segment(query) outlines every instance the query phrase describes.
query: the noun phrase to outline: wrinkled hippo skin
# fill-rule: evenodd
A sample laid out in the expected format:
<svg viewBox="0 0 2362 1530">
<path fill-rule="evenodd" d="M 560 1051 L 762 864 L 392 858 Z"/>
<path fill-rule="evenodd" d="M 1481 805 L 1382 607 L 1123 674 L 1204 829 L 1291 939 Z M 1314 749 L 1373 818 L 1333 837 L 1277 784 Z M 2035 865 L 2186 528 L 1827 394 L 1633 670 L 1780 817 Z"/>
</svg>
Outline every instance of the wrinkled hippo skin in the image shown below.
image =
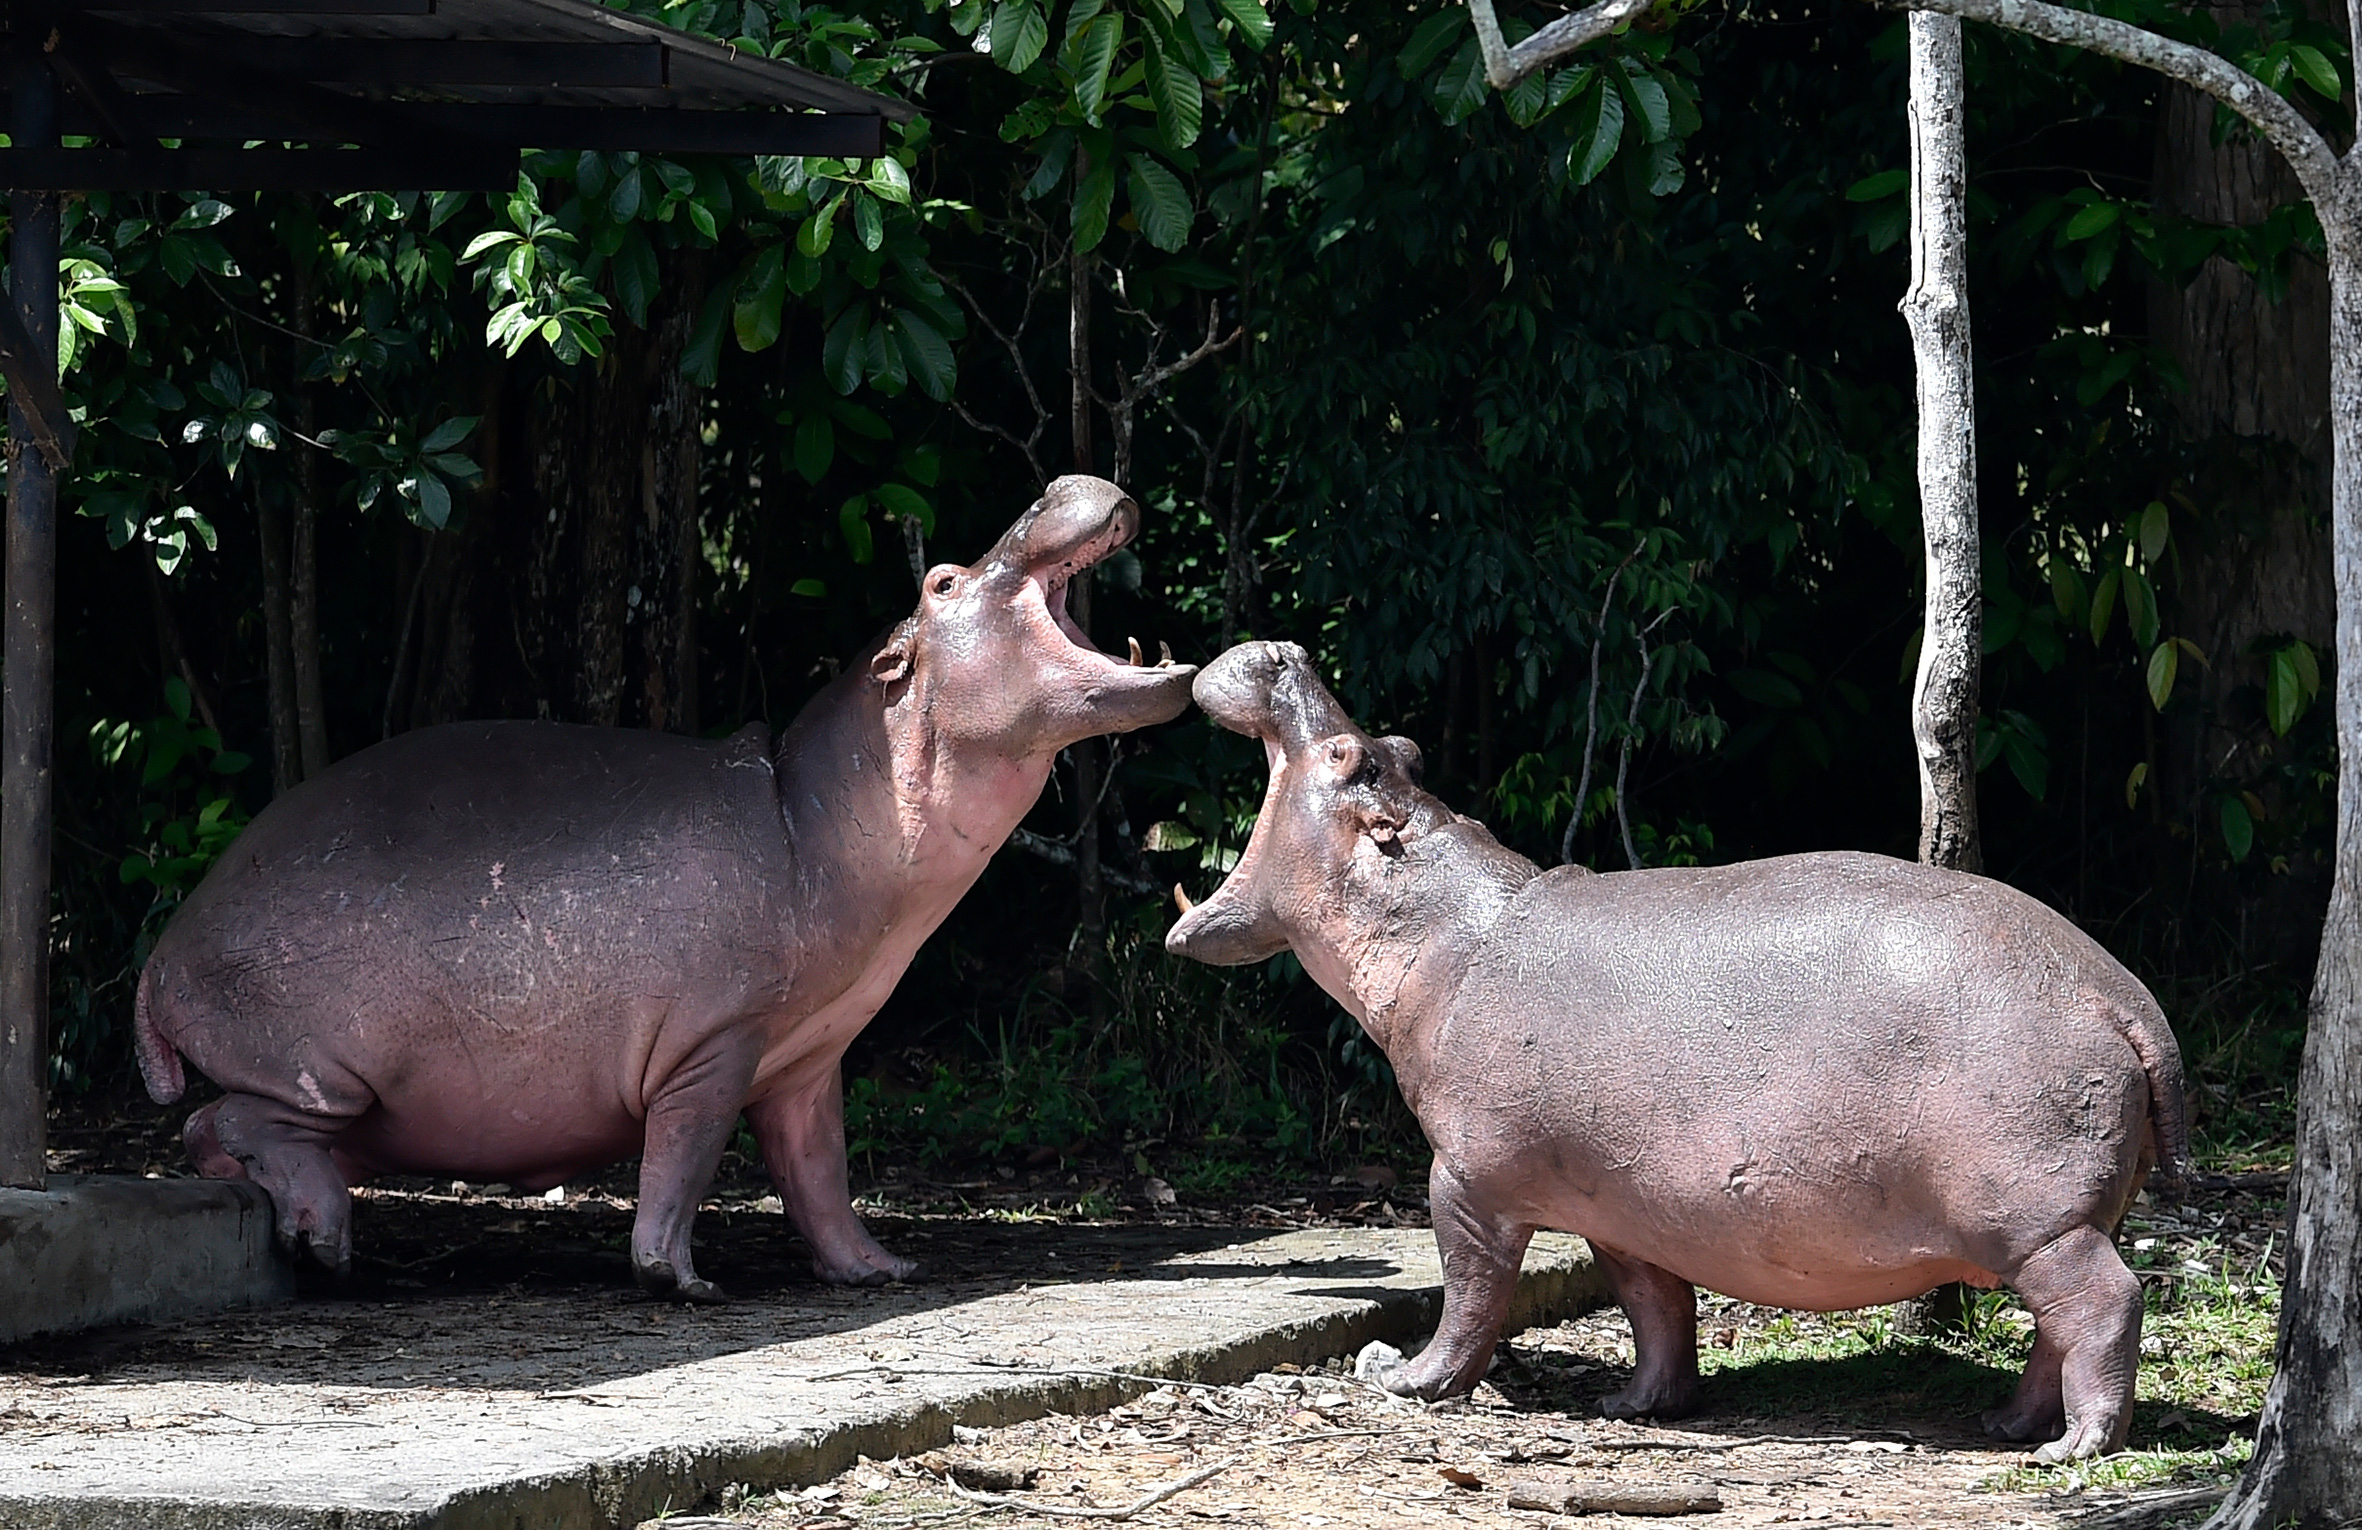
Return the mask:
<svg viewBox="0 0 2362 1530">
<path fill-rule="evenodd" d="M 691 1265 L 691 1221 L 742 1110 L 822 1279 L 870 1285 L 916 1272 L 868 1235 L 849 1204 L 839 1059 L 915 954 L 1037 799 L 1058 750 L 1085 737 L 1163 722 L 1186 708 L 1193 666 L 1125 664 L 1093 649 L 1065 612 L 1069 580 L 1136 534 L 1140 510 L 1111 482 L 1060 478 L 979 563 L 928 570 L 917 609 L 816 697 L 773 748 L 761 724 L 723 741 L 529 722 L 464 723 L 406 734 L 358 754 L 277 801 L 248 827 L 172 920 L 141 975 L 135 1026 L 140 1065 L 154 1099 L 179 1098 L 184 1056 L 229 1093 L 191 1115 L 183 1136 L 203 1174 L 254 1179 L 273 1198 L 281 1237 L 341 1270 L 350 1263 L 350 1182 L 381 1172 L 449 1174 L 540 1189 L 635 1154 L 643 1156 L 631 1258 L 643 1286 L 691 1300 L 720 1297 Z"/>
<path fill-rule="evenodd" d="M 1431 1210 L 1446 1277 L 1438 1335 L 1386 1384 L 1420 1398 L 1467 1392 L 1486 1372 L 1531 1232 L 1569 1230 L 1589 1239 L 1635 1334 L 1635 1379 L 1602 1405 L 1610 1417 L 1680 1416 L 1698 1403 L 1694 1285 L 1766 1305 L 1829 1311 L 1897 1301 L 1954 1280 L 2015 1287 L 2036 1315 L 2038 1342 L 2013 1402 L 1985 1419 L 1991 1432 L 2060 1460 L 2122 1447 L 2130 1419 L 2142 1302 L 2111 1235 L 2150 1170 L 2178 1179 L 2187 1150 L 2179 1052 L 2153 999 L 2131 975 L 2064 918 L 2000 883 L 1866 854 L 1810 854 L 1716 868 L 1544 873 L 1421 789 L 1416 746 L 1357 729 L 1292 645 L 1245 644 L 1206 666 L 1194 694 L 1217 723 L 1264 740 L 1271 782 L 1248 846 L 1224 884 L 1169 931 L 1168 951 L 1220 964 L 1260 961 L 1288 947 L 1384 1050 L 1434 1150 Z"/>
</svg>

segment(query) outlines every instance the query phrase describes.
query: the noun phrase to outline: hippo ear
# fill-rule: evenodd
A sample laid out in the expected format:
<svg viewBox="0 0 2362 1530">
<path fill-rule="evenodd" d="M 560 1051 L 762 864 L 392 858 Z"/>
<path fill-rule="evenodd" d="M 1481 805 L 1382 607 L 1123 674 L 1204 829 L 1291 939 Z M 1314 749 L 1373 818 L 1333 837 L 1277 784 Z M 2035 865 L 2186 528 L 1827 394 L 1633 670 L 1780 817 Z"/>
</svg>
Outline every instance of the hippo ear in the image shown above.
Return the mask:
<svg viewBox="0 0 2362 1530">
<path fill-rule="evenodd" d="M 1407 737 L 1397 735 L 1379 738 L 1375 741 L 1378 746 L 1393 756 L 1396 764 L 1414 785 L 1423 785 L 1423 755 L 1416 743 Z"/>
<path fill-rule="evenodd" d="M 917 623 L 915 617 L 898 624 L 888 635 L 869 662 L 868 671 L 870 678 L 885 689 L 909 678 L 913 665 L 916 645 Z"/>
<path fill-rule="evenodd" d="M 1340 733 L 1322 740 L 1313 747 L 1313 756 L 1335 780 L 1349 780 L 1361 771 L 1367 759 L 1367 751 L 1363 740 L 1357 735 Z"/>
</svg>

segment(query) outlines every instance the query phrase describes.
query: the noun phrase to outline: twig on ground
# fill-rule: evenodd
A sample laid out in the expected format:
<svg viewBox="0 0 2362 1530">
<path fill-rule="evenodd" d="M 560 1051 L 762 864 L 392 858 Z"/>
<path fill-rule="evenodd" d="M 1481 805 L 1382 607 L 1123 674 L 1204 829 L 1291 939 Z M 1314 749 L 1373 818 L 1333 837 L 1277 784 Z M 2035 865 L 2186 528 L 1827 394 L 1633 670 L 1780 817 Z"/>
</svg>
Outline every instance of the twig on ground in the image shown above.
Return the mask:
<svg viewBox="0 0 2362 1530">
<path fill-rule="evenodd" d="M 1200 1469 L 1150 1491 L 1129 1504 L 1119 1507 L 1077 1506 L 1055 1505 L 1028 1498 L 972 1492 L 946 1477 L 943 1483 L 959 1497 L 980 1505 L 1048 1515 L 1056 1517 L 1107 1520 L 1129 1519 L 1198 1485 L 1225 1471 L 1243 1459 L 1243 1454 Z"/>
<path fill-rule="evenodd" d="M 2180 1512 L 2211 1506 L 2229 1494 L 2228 1486 L 2212 1485 L 2196 1488 L 2165 1490 L 2151 1493 L 2130 1495 L 2126 1501 L 2081 1511 L 2073 1516 L 2076 1524 L 2100 1530 L 2140 1530 Z"/>
</svg>

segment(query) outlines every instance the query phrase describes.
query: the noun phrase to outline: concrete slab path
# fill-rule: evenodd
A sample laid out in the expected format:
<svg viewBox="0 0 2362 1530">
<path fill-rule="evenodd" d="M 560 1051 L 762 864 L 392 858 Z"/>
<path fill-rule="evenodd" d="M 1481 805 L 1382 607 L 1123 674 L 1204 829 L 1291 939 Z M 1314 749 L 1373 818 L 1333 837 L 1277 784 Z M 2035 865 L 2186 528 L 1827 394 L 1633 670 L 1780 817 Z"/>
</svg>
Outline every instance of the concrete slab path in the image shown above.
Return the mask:
<svg viewBox="0 0 2362 1530">
<path fill-rule="evenodd" d="M 1075 1278 L 970 1294 L 925 1286 L 862 1292 L 785 1291 L 776 1299 L 712 1309 L 675 1309 L 622 1294 L 591 1306 L 516 1291 L 420 1316 L 427 1304 L 321 1301 L 121 1340 L 130 1361 L 108 1356 L 102 1339 L 48 1352 L 0 1351 L 0 1526 L 30 1530 L 605 1530 L 704 1502 L 732 1483 L 764 1488 L 820 1481 L 865 1455 L 883 1459 L 945 1444 L 955 1423 L 981 1427 L 1107 1406 L 1149 1388 L 1144 1376 L 1234 1382 L 1274 1366 L 1349 1354 L 1373 1337 L 1401 1343 L 1431 1330 L 1441 1299 L 1433 1237 L 1423 1229 L 1312 1228 L 1090 1268 L 1092 1240 L 1068 1238 Z M 1579 1239 L 1544 1234 L 1529 1253 L 1510 1330 L 1554 1321 L 1605 1301 L 1605 1286 Z"/>
</svg>

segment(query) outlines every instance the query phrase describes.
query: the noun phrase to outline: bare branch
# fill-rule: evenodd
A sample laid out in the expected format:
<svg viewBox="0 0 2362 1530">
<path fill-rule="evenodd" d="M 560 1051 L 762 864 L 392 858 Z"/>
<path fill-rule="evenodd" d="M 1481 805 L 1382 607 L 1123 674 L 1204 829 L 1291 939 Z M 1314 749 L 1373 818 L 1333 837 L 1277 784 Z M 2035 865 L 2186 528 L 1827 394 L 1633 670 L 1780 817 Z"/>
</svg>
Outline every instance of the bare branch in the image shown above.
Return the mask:
<svg viewBox="0 0 2362 1530">
<path fill-rule="evenodd" d="M 1506 91 L 1537 70 L 1613 32 L 1648 8 L 1654 0 L 1603 0 L 1550 23 L 1511 48 L 1506 43 L 1490 0 L 1467 0 L 1490 83 L 1496 91 Z"/>
<path fill-rule="evenodd" d="M 955 397 L 952 405 L 963 421 L 979 431 L 999 436 L 1018 449 L 1025 458 L 1039 488 L 1046 487 L 1048 480 L 1036 449 L 1049 417 L 1028 370 L 1018 338 L 1024 334 L 1043 286 L 1042 262 L 1037 258 L 1034 273 L 1027 283 L 1025 302 L 1013 334 L 997 325 L 987 311 L 948 270 L 938 273 L 945 285 L 962 299 L 968 309 L 1007 352 L 1033 416 L 1033 429 L 1022 439 L 1006 428 L 979 420 Z"/>
<path fill-rule="evenodd" d="M 2247 121 L 2289 161 L 2310 196 L 2319 204 L 2341 204 L 2351 195 L 2341 161 L 2319 132 L 2291 103 L 2248 73 L 2218 55 L 2117 20 L 2035 0 L 1871 0 L 1882 8 L 1929 11 L 1978 21 L 2059 44 L 2081 48 L 2159 72 L 2211 96 Z"/>
</svg>

